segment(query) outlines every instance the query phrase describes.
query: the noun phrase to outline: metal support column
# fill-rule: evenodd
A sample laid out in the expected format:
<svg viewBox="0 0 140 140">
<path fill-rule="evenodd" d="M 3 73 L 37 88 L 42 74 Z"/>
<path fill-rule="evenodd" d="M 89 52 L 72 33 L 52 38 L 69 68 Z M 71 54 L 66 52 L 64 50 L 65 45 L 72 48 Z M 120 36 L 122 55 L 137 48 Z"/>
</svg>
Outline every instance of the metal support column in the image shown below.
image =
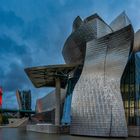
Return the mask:
<svg viewBox="0 0 140 140">
<path fill-rule="evenodd" d="M 55 125 L 58 125 L 56 126 L 60 125 L 60 80 L 57 76 L 57 78 L 55 78 L 56 90 L 55 96 L 56 98 L 56 102 L 55 115 Z"/>
</svg>

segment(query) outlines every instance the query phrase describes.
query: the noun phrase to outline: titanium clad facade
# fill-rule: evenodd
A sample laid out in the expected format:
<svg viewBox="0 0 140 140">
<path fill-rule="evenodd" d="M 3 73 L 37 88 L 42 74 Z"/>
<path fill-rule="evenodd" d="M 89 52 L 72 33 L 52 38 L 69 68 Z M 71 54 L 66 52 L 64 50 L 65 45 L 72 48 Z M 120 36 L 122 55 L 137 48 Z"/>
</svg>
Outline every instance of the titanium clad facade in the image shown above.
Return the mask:
<svg viewBox="0 0 140 140">
<path fill-rule="evenodd" d="M 72 102 L 72 121 L 70 131 L 71 134 L 85 135 L 96 136 L 100 136 L 127 137 L 127 127 L 123 105 L 122 99 L 120 91 L 120 80 L 127 62 L 133 38 L 133 30 L 131 26 L 127 26 L 127 27 L 103 37 L 99 38 L 100 39 L 95 39 L 87 43 L 85 60 L 83 70 L 79 80 L 76 85 L 73 93 Z"/>
<path fill-rule="evenodd" d="M 55 103 L 56 105 L 55 100 L 56 102 L 55 97 L 55 91 L 51 92 L 42 98 L 38 99 L 36 103 L 36 112 L 39 113 L 45 112 L 52 111 L 55 109 Z M 66 92 L 65 90 L 61 89 L 61 105 L 63 103 L 65 98 Z"/>
<path fill-rule="evenodd" d="M 65 42 L 62 53 L 67 66 L 54 66 L 38 67 L 26 69 L 26 71 L 31 80 L 36 87 L 48 86 L 55 87 L 55 81 L 52 75 L 56 75 L 57 70 L 57 76 L 62 74 L 62 77 L 66 77 L 61 82 L 61 88 L 65 88 L 64 92 L 61 90 L 61 113 L 61 125 L 70 125 L 70 134 L 79 135 L 113 137 L 128 137 L 128 131 L 130 136 L 140 136 L 139 130 L 140 130 L 140 75 L 139 67 L 140 53 L 138 52 L 140 49 L 140 31 L 136 32 L 134 40 L 134 35 L 133 28 L 130 21 L 124 11 L 108 25 L 96 14 L 90 16 L 83 20 L 79 16 L 74 20 L 72 32 Z M 42 98 L 37 100 L 36 109 L 38 114 L 46 113 L 47 118 L 46 119 L 48 122 L 48 117 L 54 123 L 54 115 L 56 104 L 55 92 L 51 92 L 51 93 Z M 132 56 L 137 62 L 132 59 Z M 72 67 L 68 65 L 73 65 Z"/>
<path fill-rule="evenodd" d="M 131 22 L 128 17 L 125 13 L 126 12 L 123 12 L 118 16 L 111 22 L 110 27 L 114 30 L 112 31 L 116 31 L 125 27 L 129 25 L 130 23 L 131 25 Z"/>
<path fill-rule="evenodd" d="M 112 32 L 112 29 L 96 14 L 93 15 L 87 18 L 83 21 L 78 17 L 76 18 L 73 25 L 74 27 L 73 31 L 66 41 L 64 45 L 63 51 L 62 52 L 64 59 L 66 63 L 83 63 L 84 61 L 86 45 L 86 41 L 87 42 L 93 39 L 98 38 Z M 77 24 L 76 28 L 75 29 L 76 22 Z"/>
</svg>

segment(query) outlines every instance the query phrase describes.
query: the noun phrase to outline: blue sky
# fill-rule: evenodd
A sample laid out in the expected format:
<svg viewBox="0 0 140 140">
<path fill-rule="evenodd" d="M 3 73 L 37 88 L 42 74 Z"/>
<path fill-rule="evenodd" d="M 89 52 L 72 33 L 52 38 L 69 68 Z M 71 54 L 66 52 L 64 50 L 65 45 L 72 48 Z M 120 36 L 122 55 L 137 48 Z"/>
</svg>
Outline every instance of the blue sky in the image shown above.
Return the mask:
<svg viewBox="0 0 140 140">
<path fill-rule="evenodd" d="M 108 24 L 118 15 L 125 10 L 131 21 L 135 31 L 137 31 L 140 27 L 140 0 L 0 0 L 0 85 L 2 85 L 4 93 L 3 98 L 3 107 L 12 108 L 17 108 L 17 103 L 15 93 L 17 89 L 24 90 L 31 89 L 32 93 L 32 107 L 34 108 L 35 103 L 36 99 L 43 96 L 53 89 L 44 88 L 40 89 L 36 89 L 32 84 L 24 72 L 24 68 L 28 67 L 44 65 L 56 64 L 60 64 L 65 63 L 61 54 L 64 42 L 70 33 L 72 28 L 72 23 L 75 17 L 79 15 L 84 18 L 93 14 L 98 13 Z"/>
</svg>

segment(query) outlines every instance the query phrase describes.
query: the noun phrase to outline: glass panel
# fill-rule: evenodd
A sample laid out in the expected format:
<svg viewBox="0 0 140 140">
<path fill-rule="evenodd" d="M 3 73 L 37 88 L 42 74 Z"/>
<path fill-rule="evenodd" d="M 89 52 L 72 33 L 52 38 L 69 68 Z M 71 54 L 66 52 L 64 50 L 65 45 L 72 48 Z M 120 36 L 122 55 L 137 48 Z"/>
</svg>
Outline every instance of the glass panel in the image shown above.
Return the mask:
<svg viewBox="0 0 140 140">
<path fill-rule="evenodd" d="M 130 101 L 130 108 L 134 108 L 134 101 Z"/>
<path fill-rule="evenodd" d="M 128 108 L 128 101 L 125 101 L 125 108 Z"/>
<path fill-rule="evenodd" d="M 134 117 L 134 108 L 130 108 L 130 117 Z"/>
</svg>

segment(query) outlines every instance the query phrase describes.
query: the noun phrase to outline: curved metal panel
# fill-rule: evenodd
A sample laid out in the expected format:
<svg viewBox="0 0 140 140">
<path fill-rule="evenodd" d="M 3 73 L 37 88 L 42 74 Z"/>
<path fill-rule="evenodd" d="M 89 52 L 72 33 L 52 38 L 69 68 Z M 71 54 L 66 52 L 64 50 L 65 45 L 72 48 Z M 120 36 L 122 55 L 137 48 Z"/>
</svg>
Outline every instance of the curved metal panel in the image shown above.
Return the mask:
<svg viewBox="0 0 140 140">
<path fill-rule="evenodd" d="M 85 57 L 85 53 L 86 43 L 87 42 L 93 39 L 98 38 L 112 32 L 112 29 L 96 14 L 92 16 L 89 16 L 91 17 L 85 19 L 85 20 L 82 24 L 78 26 L 77 30 L 73 31 L 66 41 L 63 49 L 62 53 L 67 64 L 68 63 L 83 63 Z"/>
<path fill-rule="evenodd" d="M 39 113 L 51 111 L 55 110 L 56 105 L 55 101 L 56 103 L 55 96 L 55 91 L 53 91 L 51 92 L 42 98 L 38 99 L 36 102 L 36 112 Z M 66 91 L 63 89 L 61 89 L 61 104 L 65 102 L 64 101 L 66 95 Z"/>
<path fill-rule="evenodd" d="M 70 131 L 71 134 L 83 135 L 98 136 L 110 136 L 127 137 L 127 128 L 124 111 L 122 100 L 120 92 L 120 80 L 129 56 L 130 48 L 132 44 L 133 38 L 133 30 L 131 26 L 127 26 L 127 27 L 98 39 L 95 39 L 87 43 L 85 60 L 83 70 L 80 78 L 76 85 L 73 93 L 72 102 L 72 121 Z"/>
<path fill-rule="evenodd" d="M 110 26 L 113 30 L 114 31 L 120 30 L 121 29 L 129 25 L 130 23 L 131 25 L 131 22 L 129 18 L 128 17 L 125 12 L 123 12 L 118 16 L 111 22 Z"/>
</svg>

